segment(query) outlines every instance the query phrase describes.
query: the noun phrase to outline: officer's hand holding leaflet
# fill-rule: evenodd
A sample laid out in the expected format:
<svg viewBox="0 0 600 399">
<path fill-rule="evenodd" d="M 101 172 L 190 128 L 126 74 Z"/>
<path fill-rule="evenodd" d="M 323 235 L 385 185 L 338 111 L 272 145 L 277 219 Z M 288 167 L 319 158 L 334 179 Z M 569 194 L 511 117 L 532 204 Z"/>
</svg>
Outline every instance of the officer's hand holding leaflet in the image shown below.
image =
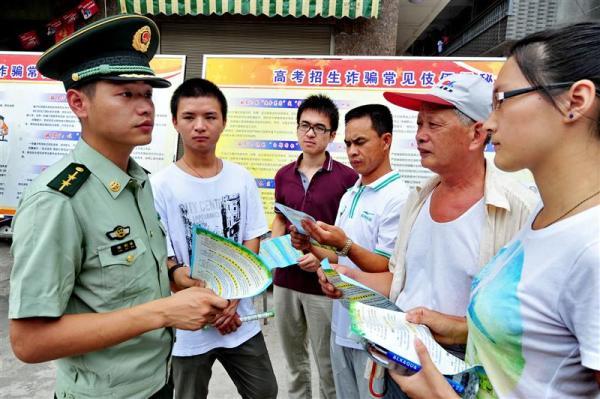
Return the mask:
<svg viewBox="0 0 600 399">
<path fill-rule="evenodd" d="M 162 315 L 165 319 L 164 326 L 187 330 L 196 330 L 200 329 L 206 325 L 213 323 L 228 305 L 229 301 L 216 295 L 211 289 L 196 287 L 191 287 L 178 292 L 171 296 L 157 301 L 166 304 L 162 309 Z"/>
<path fill-rule="evenodd" d="M 159 328 L 170 327 L 191 330 L 197 330 L 212 322 L 215 318 L 227 305 L 228 301 L 217 296 L 209 289 L 193 287 L 181 291 L 171 296 L 159 299 L 140 305 L 111 312 L 74 314 L 65 314 L 58 318 L 40 317 L 33 317 L 10 320 L 10 338 L 16 357 L 27 363 L 38 363 L 101 350 L 121 343 L 146 332 Z"/>
<path fill-rule="evenodd" d="M 241 321 L 237 312 L 237 307 L 239 303 L 239 300 L 230 300 L 227 305 L 220 314 L 216 315 L 213 322 L 210 323 L 223 335 L 235 332 L 241 324 Z M 176 290 L 194 287 L 198 287 L 202 288 L 206 287 L 206 282 L 203 280 L 190 277 L 191 273 L 191 268 L 187 265 L 183 265 L 172 272 L 173 280 L 176 286 Z M 171 268 L 176 265 L 176 261 L 169 259 L 168 261 L 170 269 Z"/>
</svg>

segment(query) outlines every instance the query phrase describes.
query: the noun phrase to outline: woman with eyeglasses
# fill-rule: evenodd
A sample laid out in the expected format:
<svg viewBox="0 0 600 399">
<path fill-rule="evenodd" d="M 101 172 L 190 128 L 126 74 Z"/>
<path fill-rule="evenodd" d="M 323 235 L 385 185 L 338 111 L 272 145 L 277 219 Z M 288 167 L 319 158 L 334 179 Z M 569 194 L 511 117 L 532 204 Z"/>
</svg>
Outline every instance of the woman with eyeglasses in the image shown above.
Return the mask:
<svg viewBox="0 0 600 399">
<path fill-rule="evenodd" d="M 485 370 L 478 397 L 559 398 L 600 398 L 600 69 L 600 23 L 581 23 L 533 34 L 515 43 L 494 85 L 494 110 L 484 126 L 490 134 L 496 152 L 494 164 L 506 171 L 515 171 L 527 168 L 532 172 L 542 200 L 530 221 L 484 268 L 473 282 L 467 319 L 468 327 L 467 363 L 482 365 Z M 418 342 L 416 348 L 423 366 L 420 372 L 409 377 L 394 374 L 393 378 L 409 396 L 419 398 L 448 398 L 457 396 L 432 363 L 424 347 Z M 452 336 L 454 327 L 441 316 L 427 323 L 436 335 Z"/>
</svg>

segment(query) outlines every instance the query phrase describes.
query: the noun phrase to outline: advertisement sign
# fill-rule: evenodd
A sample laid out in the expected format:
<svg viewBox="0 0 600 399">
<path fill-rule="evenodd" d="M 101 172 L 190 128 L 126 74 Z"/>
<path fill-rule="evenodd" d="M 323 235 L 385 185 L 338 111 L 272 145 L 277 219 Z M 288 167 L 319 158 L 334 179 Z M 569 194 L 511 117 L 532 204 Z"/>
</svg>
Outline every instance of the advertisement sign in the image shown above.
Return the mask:
<svg viewBox="0 0 600 399">
<path fill-rule="evenodd" d="M 0 214 L 12 215 L 24 190 L 31 181 L 50 165 L 57 161 L 74 147 L 80 136 L 80 124 L 66 102 L 66 95 L 62 82 L 47 79 L 37 72 L 35 65 L 41 53 L 23 52 L 0 52 Z M 152 60 L 151 66 L 158 75 L 172 81 L 171 89 L 156 89 L 153 96 L 156 112 L 152 144 L 134 149 L 133 156 L 143 167 L 152 172 L 172 162 L 176 153 L 177 135 L 172 125 L 169 108 L 170 97 L 177 86 L 184 81 L 185 56 L 160 55 Z"/>
<path fill-rule="evenodd" d="M 340 124 L 336 137 L 329 150 L 335 160 L 348 164 L 343 142 L 344 134 L 344 114 L 352 108 L 369 103 L 386 104 L 393 113 L 394 125 L 391 159 L 393 169 L 398 170 L 406 183 L 412 188 L 431 175 L 430 171 L 421 167 L 415 140 L 417 112 L 404 109 L 387 102 L 383 96 L 384 91 L 423 93 L 437 83 L 453 73 L 477 74 L 492 83 L 503 65 L 504 59 L 496 58 L 477 58 L 353 57 L 298 57 L 205 55 L 203 76 L 218 85 L 227 96 L 229 107 L 226 129 L 221 138 L 217 149 L 219 156 L 243 165 L 255 176 L 269 221 L 273 216 L 274 194 L 274 175 L 280 167 L 295 160 L 300 152 L 296 134 L 296 110 L 303 99 L 312 94 L 325 94 L 334 100 L 340 111 Z M 493 156 L 491 145 L 486 151 L 486 155 Z"/>
</svg>

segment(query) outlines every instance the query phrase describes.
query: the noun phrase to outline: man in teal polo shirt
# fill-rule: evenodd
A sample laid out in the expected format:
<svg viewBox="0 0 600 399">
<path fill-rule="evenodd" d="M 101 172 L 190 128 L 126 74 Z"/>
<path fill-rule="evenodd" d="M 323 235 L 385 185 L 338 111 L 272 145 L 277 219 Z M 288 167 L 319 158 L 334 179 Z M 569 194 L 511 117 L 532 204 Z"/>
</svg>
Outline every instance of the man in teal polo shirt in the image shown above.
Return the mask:
<svg viewBox="0 0 600 399">
<path fill-rule="evenodd" d="M 147 174 L 130 156 L 134 147 L 150 143 L 154 119 L 152 87 L 169 87 L 169 82 L 154 75 L 148 64 L 159 44 L 158 29 L 150 19 L 140 16 L 123 15 L 105 19 L 82 29 L 44 53 L 38 63 L 38 69 L 45 76 L 63 81 L 69 106 L 82 123 L 81 139 L 73 151 L 48 169 L 32 182 L 23 196 L 13 223 L 13 245 L 14 265 L 11 277 L 9 318 L 12 347 L 18 359 L 32 363 L 57 359 L 56 397 L 61 398 L 172 398 L 172 390 L 169 385 L 169 359 L 172 341 L 171 327 L 196 330 L 212 320 L 228 303 L 210 291 L 199 287 L 189 288 L 170 296 L 165 235 L 153 204 L 153 197 Z"/>
</svg>

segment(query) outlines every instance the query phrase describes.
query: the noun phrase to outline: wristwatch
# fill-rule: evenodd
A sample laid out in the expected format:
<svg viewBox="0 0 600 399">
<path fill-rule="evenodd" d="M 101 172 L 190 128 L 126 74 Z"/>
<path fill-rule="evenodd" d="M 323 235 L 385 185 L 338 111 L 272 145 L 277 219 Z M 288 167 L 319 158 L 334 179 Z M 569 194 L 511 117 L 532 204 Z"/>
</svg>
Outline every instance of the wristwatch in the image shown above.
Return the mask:
<svg viewBox="0 0 600 399">
<path fill-rule="evenodd" d="M 344 245 L 341 250 L 336 250 L 336 253 L 338 256 L 345 257 L 347 256 L 350 249 L 353 243 L 353 241 L 349 238 L 348 237 Z"/>
</svg>

